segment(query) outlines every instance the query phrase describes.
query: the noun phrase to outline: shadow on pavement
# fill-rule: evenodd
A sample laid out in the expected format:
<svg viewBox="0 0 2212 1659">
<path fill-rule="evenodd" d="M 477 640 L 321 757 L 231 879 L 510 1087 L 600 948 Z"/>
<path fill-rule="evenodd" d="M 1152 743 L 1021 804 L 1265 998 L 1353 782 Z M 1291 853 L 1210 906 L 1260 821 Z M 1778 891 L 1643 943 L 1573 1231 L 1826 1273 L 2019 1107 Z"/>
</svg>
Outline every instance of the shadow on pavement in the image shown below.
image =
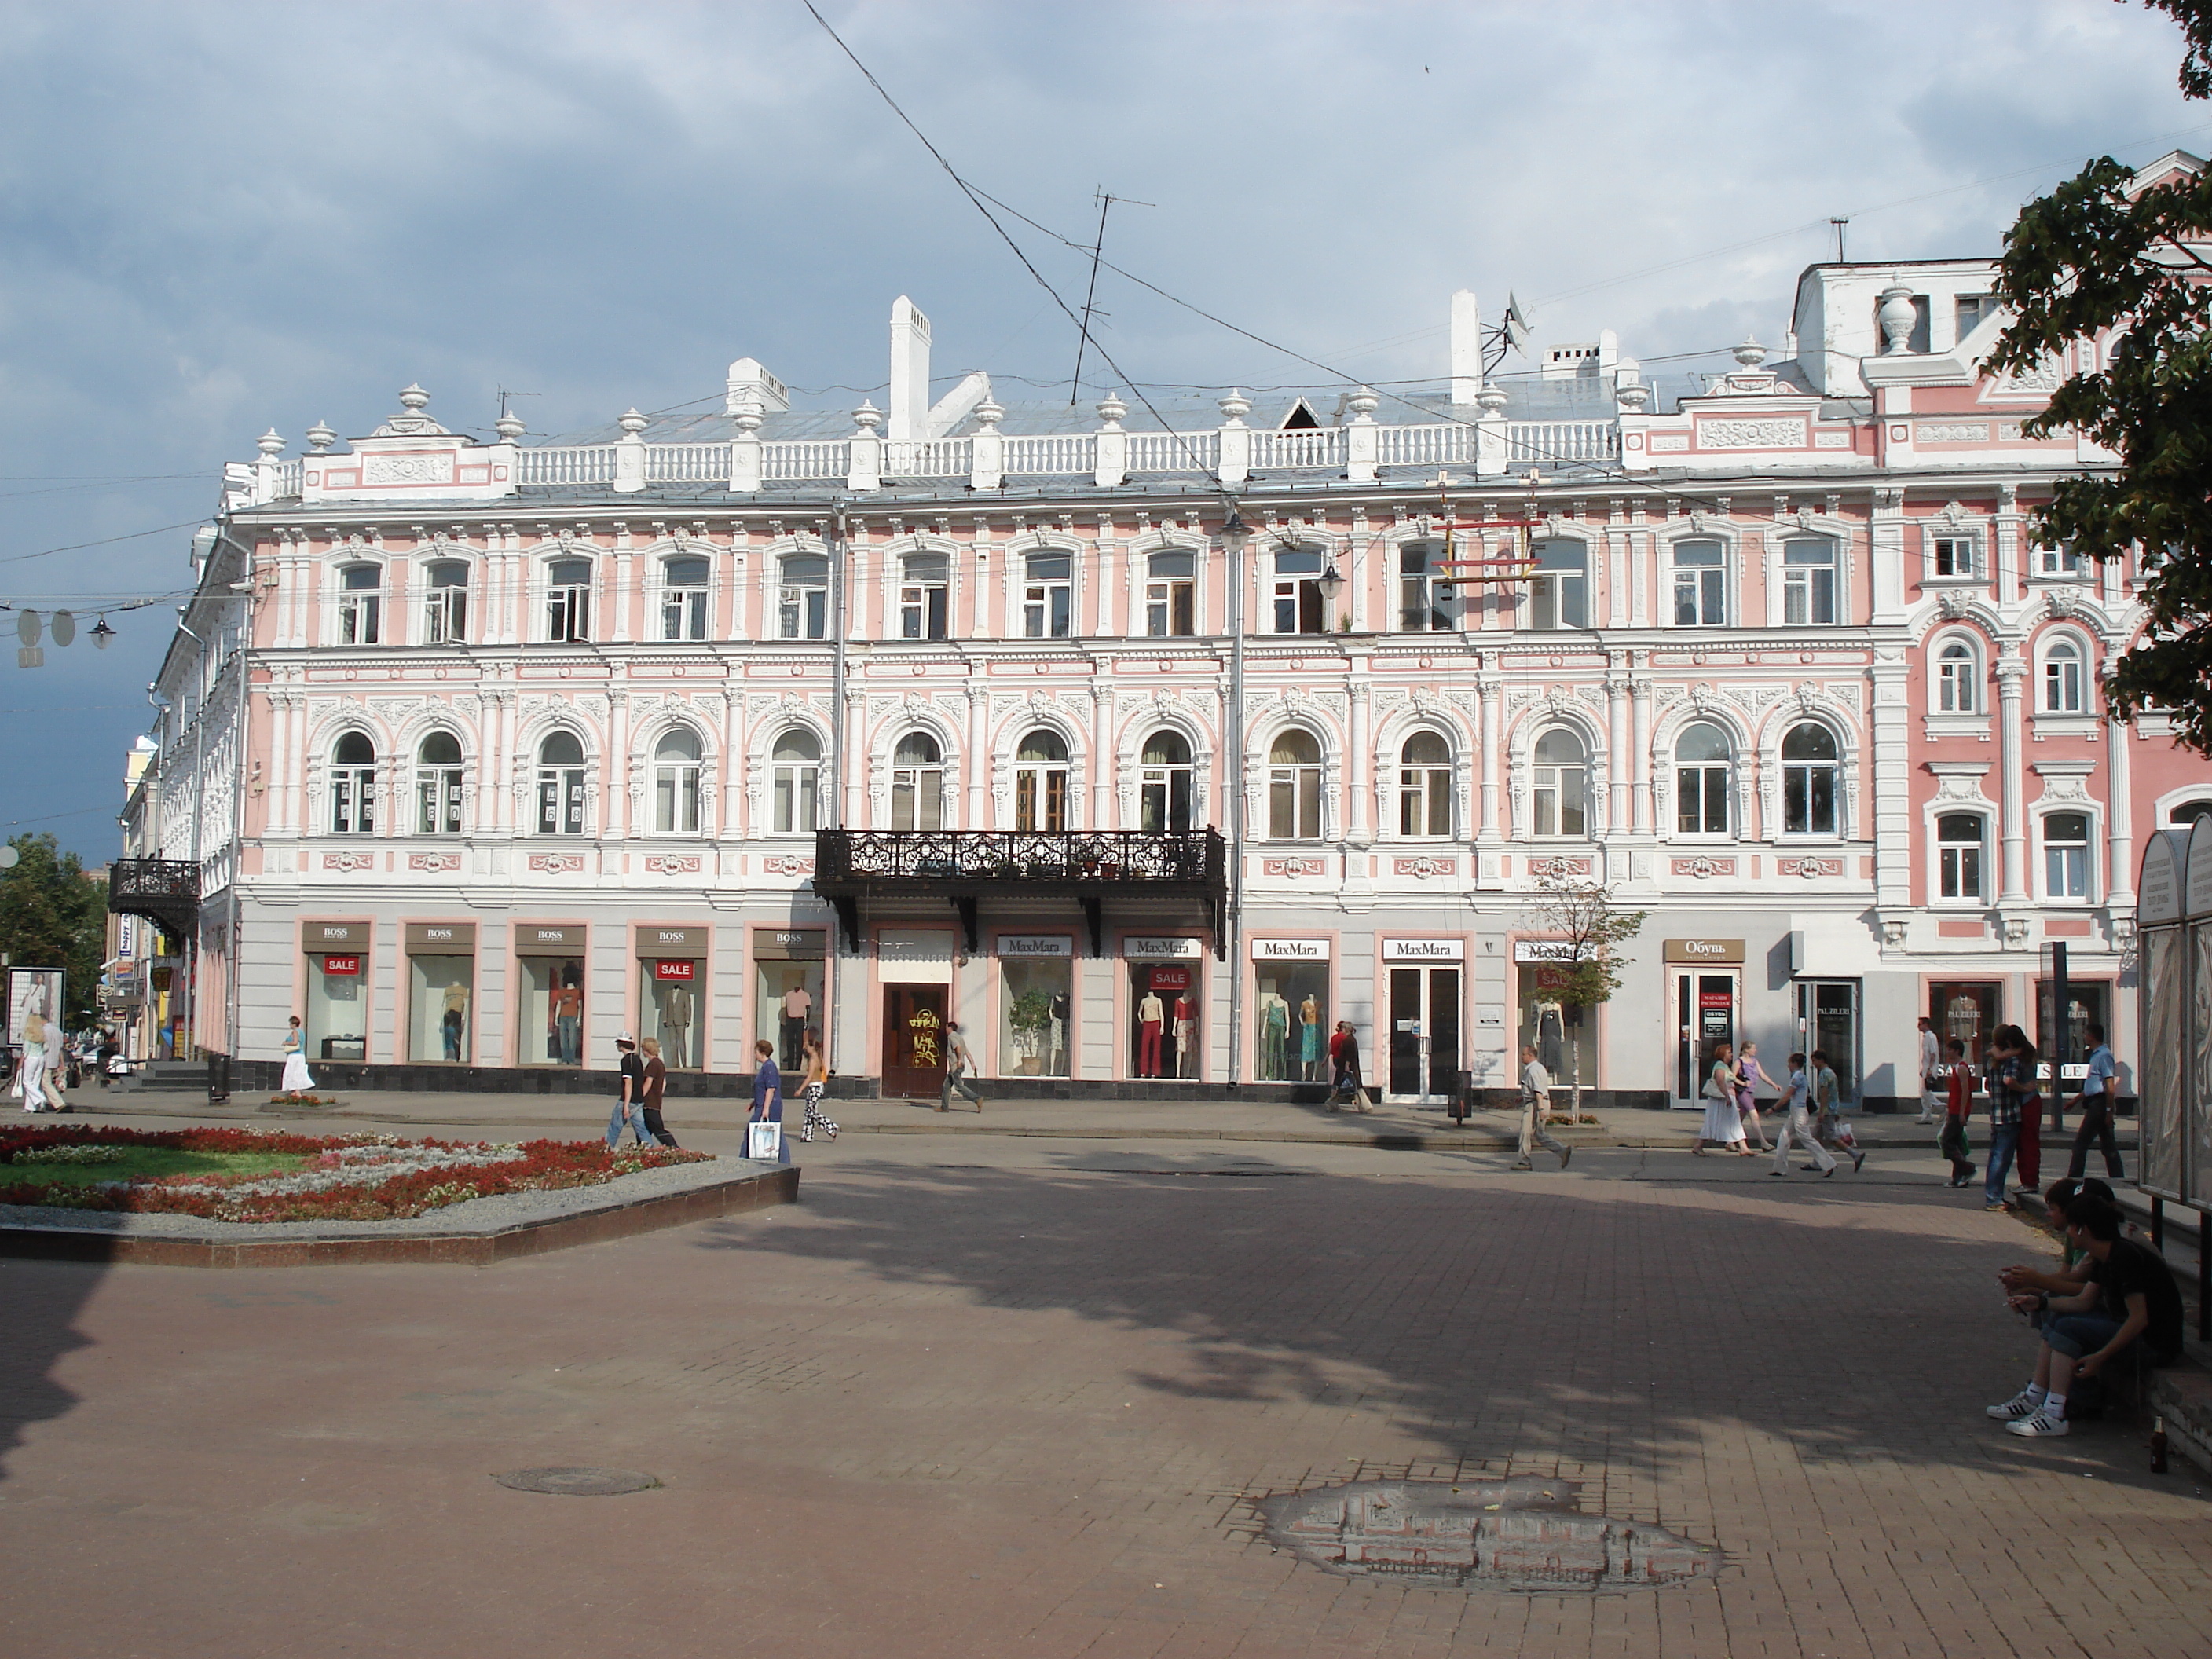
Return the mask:
<svg viewBox="0 0 2212 1659">
<path fill-rule="evenodd" d="M 79 1403 L 78 1397 L 57 1381 L 53 1374 L 64 1357 L 90 1343 L 74 1328 L 78 1314 L 107 1270 L 99 1264 L 39 1261 L 0 1257 L 0 1483 L 8 1479 L 8 1456 L 22 1443 L 28 1425 L 64 1417 Z"/>
</svg>

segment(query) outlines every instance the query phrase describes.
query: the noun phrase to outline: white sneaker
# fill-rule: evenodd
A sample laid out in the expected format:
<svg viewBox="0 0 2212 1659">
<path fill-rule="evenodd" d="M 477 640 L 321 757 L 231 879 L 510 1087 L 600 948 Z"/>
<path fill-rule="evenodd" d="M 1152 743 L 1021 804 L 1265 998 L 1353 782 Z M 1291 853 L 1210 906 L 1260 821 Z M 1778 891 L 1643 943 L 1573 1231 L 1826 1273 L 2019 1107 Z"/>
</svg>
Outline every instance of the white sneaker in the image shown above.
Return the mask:
<svg viewBox="0 0 2212 1659">
<path fill-rule="evenodd" d="M 2047 1411 L 2039 1409 L 2035 1414 L 2006 1424 L 2007 1431 L 2025 1437 L 2063 1437 L 2069 1433 L 2070 1426 L 2063 1418 L 2050 1414 Z"/>
<path fill-rule="evenodd" d="M 2040 1400 L 2032 1400 L 2027 1391 L 2023 1390 L 2008 1401 L 1985 1407 L 1986 1414 L 1992 1419 L 2009 1422 L 2026 1419 L 2036 1413 L 2041 1404 Z"/>
</svg>

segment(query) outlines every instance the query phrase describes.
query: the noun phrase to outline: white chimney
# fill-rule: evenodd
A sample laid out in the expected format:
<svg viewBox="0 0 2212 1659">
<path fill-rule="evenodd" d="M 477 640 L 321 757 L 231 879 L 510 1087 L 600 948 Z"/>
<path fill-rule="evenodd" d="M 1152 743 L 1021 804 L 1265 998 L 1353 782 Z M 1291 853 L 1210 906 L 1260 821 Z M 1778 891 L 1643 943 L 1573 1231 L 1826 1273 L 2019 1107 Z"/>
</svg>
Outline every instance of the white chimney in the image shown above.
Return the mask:
<svg viewBox="0 0 2212 1659">
<path fill-rule="evenodd" d="M 1473 405 L 1483 386 L 1481 325 L 1478 297 L 1472 289 L 1461 289 L 1453 295 L 1450 307 L 1449 349 L 1450 356 L 1450 402 L 1458 405 Z"/>
<path fill-rule="evenodd" d="M 787 390 L 781 382 L 757 360 L 747 356 L 730 364 L 726 386 L 726 413 L 734 414 L 743 406 L 765 413 L 787 411 L 790 406 Z"/>
<path fill-rule="evenodd" d="M 890 320 L 890 367 L 886 436 L 892 440 L 919 440 L 926 435 L 929 409 L 930 327 L 927 319 L 902 295 L 893 304 Z"/>
</svg>

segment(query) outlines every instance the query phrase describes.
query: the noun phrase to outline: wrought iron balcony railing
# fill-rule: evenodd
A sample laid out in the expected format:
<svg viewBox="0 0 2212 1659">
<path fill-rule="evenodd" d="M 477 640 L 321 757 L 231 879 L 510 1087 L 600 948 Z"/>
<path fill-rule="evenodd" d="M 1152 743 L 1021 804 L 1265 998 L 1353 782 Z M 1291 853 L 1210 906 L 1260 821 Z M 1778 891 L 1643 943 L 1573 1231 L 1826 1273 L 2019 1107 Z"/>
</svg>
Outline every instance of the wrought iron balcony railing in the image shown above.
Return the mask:
<svg viewBox="0 0 2212 1659">
<path fill-rule="evenodd" d="M 152 921 L 173 940 L 191 938 L 196 921 L 200 889 L 200 866 L 186 860 L 141 859 L 117 860 L 109 870 L 108 907 L 110 913 L 140 916 Z"/>
</svg>

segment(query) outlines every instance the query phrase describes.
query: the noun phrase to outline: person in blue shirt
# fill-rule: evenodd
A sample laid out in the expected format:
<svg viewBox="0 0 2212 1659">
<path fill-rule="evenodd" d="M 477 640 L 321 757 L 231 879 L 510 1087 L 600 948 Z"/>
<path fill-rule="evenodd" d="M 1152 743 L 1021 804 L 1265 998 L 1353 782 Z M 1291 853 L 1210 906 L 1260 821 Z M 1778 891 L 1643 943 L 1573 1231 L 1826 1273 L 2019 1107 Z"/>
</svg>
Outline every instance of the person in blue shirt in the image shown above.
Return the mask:
<svg viewBox="0 0 2212 1659">
<path fill-rule="evenodd" d="M 2117 1067 L 2102 1025 L 2090 1023 L 2085 1029 L 2091 1049 L 2082 1087 L 2075 1103 L 2083 1115 L 2072 1150 L 2067 1175 L 2073 1179 L 2083 1176 L 2092 1139 L 2100 1140 L 2108 1177 L 2116 1181 L 2124 1176 L 2112 1116 Z"/>
<path fill-rule="evenodd" d="M 774 1045 L 765 1038 L 756 1042 L 757 1066 L 752 1104 L 747 1121 L 772 1121 L 781 1125 L 784 1113 L 780 1069 L 775 1062 Z M 779 1135 L 779 1164 L 787 1164 L 791 1161 L 787 1141 Z"/>
</svg>

